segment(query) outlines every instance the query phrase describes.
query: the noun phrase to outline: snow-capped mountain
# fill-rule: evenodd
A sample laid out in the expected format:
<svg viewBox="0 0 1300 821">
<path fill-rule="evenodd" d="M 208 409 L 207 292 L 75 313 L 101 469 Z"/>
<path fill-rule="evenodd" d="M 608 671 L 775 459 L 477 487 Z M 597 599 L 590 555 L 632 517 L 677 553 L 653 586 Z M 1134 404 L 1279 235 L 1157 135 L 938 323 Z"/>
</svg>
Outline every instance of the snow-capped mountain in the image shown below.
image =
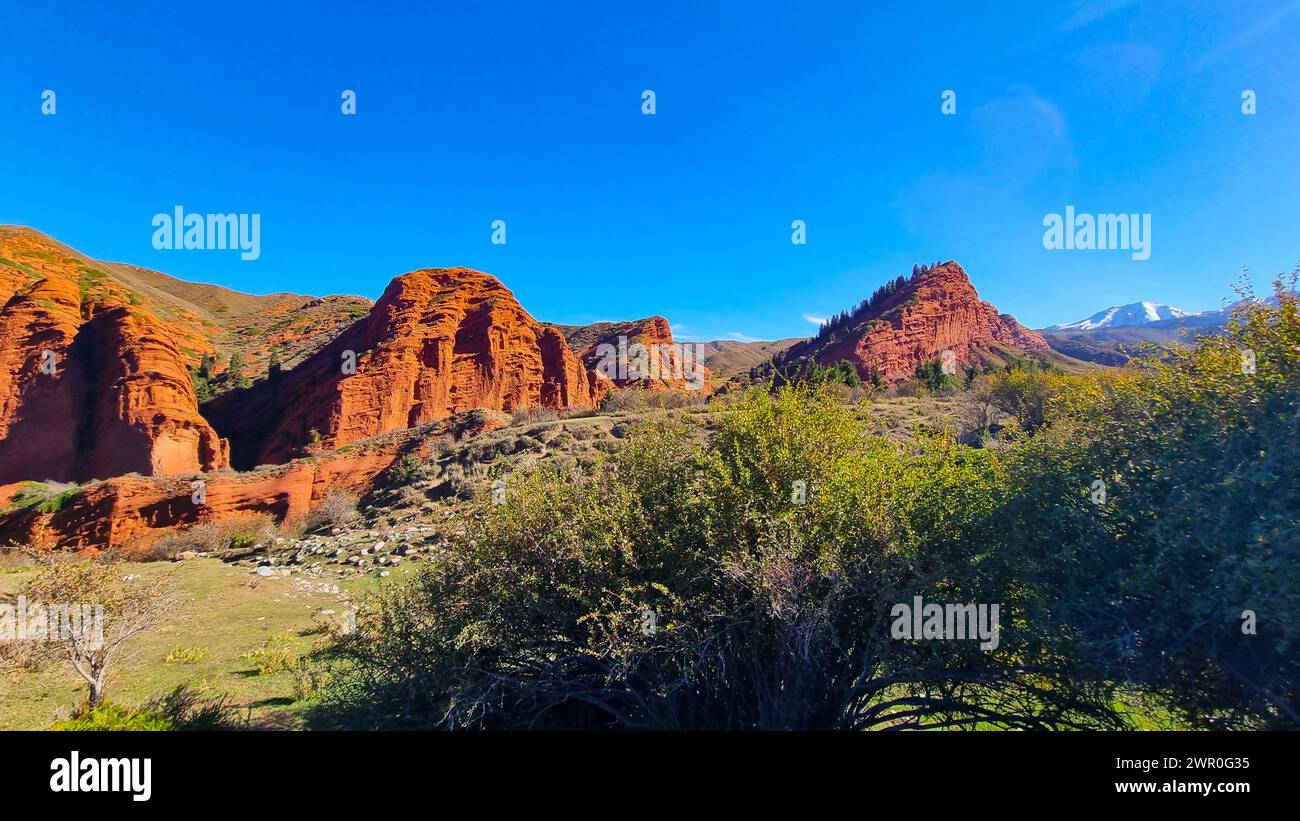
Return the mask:
<svg viewBox="0 0 1300 821">
<path fill-rule="evenodd" d="M 1143 325 L 1172 319 L 1176 320 L 1197 316 L 1201 313 L 1185 311 L 1165 304 L 1146 301 L 1119 306 L 1111 306 L 1083 320 L 1050 326 L 1052 330 L 1092 330 L 1111 327 Z"/>
</svg>

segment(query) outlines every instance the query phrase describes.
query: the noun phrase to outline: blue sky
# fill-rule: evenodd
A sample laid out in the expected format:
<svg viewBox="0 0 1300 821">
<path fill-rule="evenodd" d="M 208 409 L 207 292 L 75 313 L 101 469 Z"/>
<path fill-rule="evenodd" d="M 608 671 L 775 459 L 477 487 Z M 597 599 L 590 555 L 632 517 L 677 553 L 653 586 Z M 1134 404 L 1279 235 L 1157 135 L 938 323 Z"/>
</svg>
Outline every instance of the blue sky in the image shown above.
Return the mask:
<svg viewBox="0 0 1300 821">
<path fill-rule="evenodd" d="M 685 339 L 774 338 L 811 333 L 809 320 L 848 307 L 915 262 L 958 259 L 984 298 L 1033 327 L 1080 318 L 1111 304 L 1151 299 L 1194 310 L 1219 307 L 1239 267 L 1248 265 L 1260 282 L 1300 261 L 1300 2 L 824 3 L 604 3 L 133 3 L 108 12 L 99 4 L 6 4 L 0 10 L 0 223 L 29 224 L 92 256 L 254 292 L 354 293 L 376 298 L 393 276 L 419 267 L 467 265 L 496 274 L 538 319 L 575 323 L 663 314 Z M 228 251 L 160 251 L 152 248 L 152 217 L 177 205 L 199 212 L 260 213 L 262 256 L 251 263 Z M 1151 258 L 1135 262 L 1128 252 L 1044 250 L 1042 219 L 1071 205 L 1081 212 L 1151 213 Z M 339 112 L 344 88 L 358 92 L 356 117 Z M 491 221 L 507 222 L 507 245 L 491 245 Z M 789 242 L 794 219 L 807 223 L 807 245 Z M 40 114 L 44 89 L 57 92 L 57 114 Z M 642 90 L 656 91 L 657 113 L 641 114 Z M 1244 89 L 1256 92 L 1258 114 L 1242 115 Z M 956 92 L 957 114 L 941 113 L 941 93 Z"/>
</svg>

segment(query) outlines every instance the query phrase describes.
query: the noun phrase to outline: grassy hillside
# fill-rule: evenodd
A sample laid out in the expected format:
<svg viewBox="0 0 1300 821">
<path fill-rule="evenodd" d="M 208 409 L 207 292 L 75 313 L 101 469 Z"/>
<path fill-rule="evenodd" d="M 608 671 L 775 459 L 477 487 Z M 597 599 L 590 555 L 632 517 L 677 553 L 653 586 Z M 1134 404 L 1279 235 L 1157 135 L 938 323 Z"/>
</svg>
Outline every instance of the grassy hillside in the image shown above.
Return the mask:
<svg viewBox="0 0 1300 821">
<path fill-rule="evenodd" d="M 787 338 L 774 341 L 741 342 L 728 340 L 717 340 L 698 344 L 701 351 L 701 362 L 711 370 L 720 382 L 740 374 L 746 374 L 753 368 L 778 355 L 803 339 L 799 338 Z"/>
</svg>

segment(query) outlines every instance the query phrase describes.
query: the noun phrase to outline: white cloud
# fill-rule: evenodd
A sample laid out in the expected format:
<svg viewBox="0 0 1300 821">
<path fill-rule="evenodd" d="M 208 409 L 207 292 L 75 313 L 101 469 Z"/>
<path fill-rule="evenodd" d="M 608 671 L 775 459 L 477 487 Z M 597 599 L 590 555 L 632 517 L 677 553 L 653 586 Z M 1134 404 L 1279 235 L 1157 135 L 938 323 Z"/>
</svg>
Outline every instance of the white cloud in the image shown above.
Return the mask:
<svg viewBox="0 0 1300 821">
<path fill-rule="evenodd" d="M 826 318 L 813 315 L 809 313 L 802 314 L 803 319 L 812 324 L 819 327 L 826 322 Z"/>
<path fill-rule="evenodd" d="M 732 331 L 727 333 L 727 337 L 740 342 L 752 342 L 757 340 L 755 338 L 741 333 Z"/>
</svg>

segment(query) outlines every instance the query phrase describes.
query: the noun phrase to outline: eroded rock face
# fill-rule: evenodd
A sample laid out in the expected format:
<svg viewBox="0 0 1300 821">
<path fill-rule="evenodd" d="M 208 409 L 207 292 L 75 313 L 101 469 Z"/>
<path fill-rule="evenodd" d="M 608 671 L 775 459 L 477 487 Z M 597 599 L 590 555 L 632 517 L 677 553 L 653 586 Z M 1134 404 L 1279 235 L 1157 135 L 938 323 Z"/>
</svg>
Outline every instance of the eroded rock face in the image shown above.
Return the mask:
<svg viewBox="0 0 1300 821">
<path fill-rule="evenodd" d="M 707 353 L 691 343 L 677 343 L 673 338 L 668 320 L 660 315 L 629 322 L 606 322 L 583 326 L 557 326 L 565 335 L 570 347 L 587 367 L 595 372 L 600 380 L 600 391 L 615 388 L 635 387 L 654 391 L 702 391 L 706 393 L 711 389 L 710 372 L 699 360 Z"/>
<path fill-rule="evenodd" d="M 100 551 L 114 548 L 129 556 L 144 556 L 157 537 L 198 524 L 221 523 L 262 515 L 279 524 L 301 520 L 332 491 L 343 489 L 364 497 L 397 460 L 414 456 L 423 460 L 450 447 L 449 442 L 470 440 L 508 424 L 512 418 L 498 411 L 476 409 L 417 429 L 398 431 L 361 442 L 342 452 L 321 452 L 283 464 L 246 472 L 224 471 L 186 478 L 123 476 L 84 485 L 55 510 L 29 504 L 0 514 L 0 544 L 26 544 L 37 548 Z M 10 504 L 27 483 L 0 485 L 0 511 Z"/>
<path fill-rule="evenodd" d="M 228 466 L 228 449 L 198 411 L 194 389 L 174 336 L 165 324 L 146 309 L 127 303 L 87 299 L 77 271 L 46 265 L 27 283 L 21 283 L 0 310 L 0 483 L 30 480 L 82 481 L 130 473 L 165 476 L 219 469 Z"/>
<path fill-rule="evenodd" d="M 88 485 L 59 511 L 45 512 L 32 508 L 0 517 L 0 543 L 10 541 L 42 548 L 105 550 L 127 546 L 142 550 L 155 537 L 178 527 L 264 515 L 278 522 L 300 519 L 331 489 L 362 490 L 395 459 L 392 452 L 373 452 L 335 460 L 299 460 L 270 471 L 251 473 L 223 472 L 204 477 L 203 504 L 196 504 L 193 485 L 190 479 L 124 476 Z M 0 497 L 11 495 L 15 487 L 0 489 Z"/>
<path fill-rule="evenodd" d="M 503 285 L 488 274 L 463 268 L 417 270 L 394 279 L 367 317 L 349 328 L 329 345 L 284 375 L 222 396 L 204 406 L 204 413 L 232 443 L 233 464 L 242 469 L 261 464 L 285 462 L 310 445 L 333 449 L 370 436 L 439 420 L 464 410 L 480 407 L 509 412 L 537 407 L 564 409 L 593 407 L 597 397 L 596 378 L 569 350 L 561 333 L 534 320 Z"/>
<path fill-rule="evenodd" d="M 1024 327 L 1008 314 L 1000 314 L 992 304 L 981 300 L 961 265 L 949 261 L 911 279 L 868 314 L 855 321 L 847 333 L 833 341 L 812 339 L 794 346 L 785 354 L 785 362 L 808 356 L 827 366 L 846 359 L 854 364 L 861 378 L 868 379 L 874 371 L 884 382 L 895 382 L 912 377 L 917 366 L 952 351 L 959 366 L 982 362 L 989 343 L 997 343 L 1032 353 L 1048 353 L 1049 345 L 1041 335 Z"/>
</svg>

